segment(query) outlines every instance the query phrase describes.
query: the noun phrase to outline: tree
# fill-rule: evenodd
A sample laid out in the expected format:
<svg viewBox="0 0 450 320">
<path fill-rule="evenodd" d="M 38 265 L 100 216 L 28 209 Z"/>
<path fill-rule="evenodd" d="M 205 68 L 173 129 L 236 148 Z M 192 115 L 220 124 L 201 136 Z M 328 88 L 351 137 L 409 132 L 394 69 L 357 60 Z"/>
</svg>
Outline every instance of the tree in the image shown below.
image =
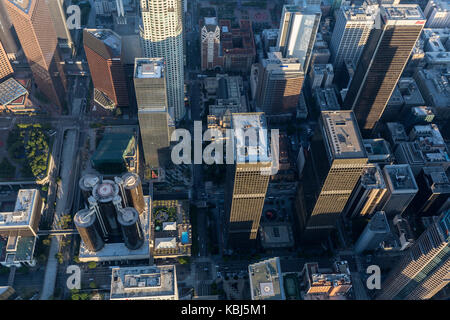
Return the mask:
<svg viewBox="0 0 450 320">
<path fill-rule="evenodd" d="M 92 289 L 96 289 L 97 288 L 97 284 L 93 281 L 91 283 L 90 281 L 89 287 Z"/>
<path fill-rule="evenodd" d="M 92 261 L 88 263 L 89 270 L 90 269 L 94 269 L 98 266 L 97 265 L 95 261 Z"/>
<path fill-rule="evenodd" d="M 180 264 L 188 264 L 190 263 L 190 259 L 187 257 L 181 257 L 177 258 L 177 259 Z"/>
</svg>

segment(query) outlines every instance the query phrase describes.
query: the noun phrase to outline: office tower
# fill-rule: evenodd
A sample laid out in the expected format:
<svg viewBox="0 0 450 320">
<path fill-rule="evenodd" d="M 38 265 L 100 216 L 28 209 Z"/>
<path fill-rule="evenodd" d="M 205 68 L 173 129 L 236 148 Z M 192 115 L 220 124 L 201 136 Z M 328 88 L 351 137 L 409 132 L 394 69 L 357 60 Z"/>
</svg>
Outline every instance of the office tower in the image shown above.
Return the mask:
<svg viewBox="0 0 450 320">
<path fill-rule="evenodd" d="M 446 211 L 440 215 L 438 219 L 427 228 L 412 246 L 404 254 L 400 261 L 392 270 L 386 279 L 381 285 L 381 290 L 377 297 L 378 300 L 422 300 L 431 298 L 450 282 L 450 211 Z"/>
<path fill-rule="evenodd" d="M 83 42 L 94 88 L 94 102 L 107 110 L 113 110 L 117 107 L 125 107 L 129 105 L 126 79 L 125 72 L 122 60 L 122 50 L 121 37 L 110 29 L 84 29 L 83 34 Z"/>
<path fill-rule="evenodd" d="M 162 164 L 161 154 L 164 148 L 168 148 L 170 144 L 168 105 L 165 67 L 163 58 L 136 58 L 135 62 L 134 83 L 141 136 L 144 152 L 145 163 L 152 168 L 159 168 Z"/>
<path fill-rule="evenodd" d="M 277 51 L 281 52 L 283 56 L 287 58 L 292 57 L 298 58 L 304 72 L 307 73 L 318 28 L 321 16 L 320 8 L 317 6 L 311 6 L 305 7 L 294 5 L 284 5 L 283 8 L 279 34 L 277 42 Z"/>
<path fill-rule="evenodd" d="M 234 129 L 234 164 L 227 164 L 227 186 L 225 199 L 226 213 L 226 225 L 229 247 L 245 249 L 254 245 L 257 235 L 261 216 L 271 171 L 272 161 L 269 151 L 267 128 L 266 120 L 263 113 L 234 113 L 232 116 L 232 129 Z"/>
<path fill-rule="evenodd" d="M 351 195 L 343 211 L 344 217 L 350 217 L 352 218 L 362 216 L 371 216 L 380 205 L 384 196 L 387 191 L 386 185 L 380 167 L 375 164 L 368 164 L 363 170 L 360 180 Z"/>
<path fill-rule="evenodd" d="M 0 40 L 2 43 L 7 54 L 9 59 L 14 60 L 20 55 L 20 49 L 18 45 L 18 41 L 17 36 L 13 27 L 10 21 L 7 10 L 3 1 L 0 1 Z"/>
<path fill-rule="evenodd" d="M 383 172 L 386 184 L 388 190 L 384 197 L 381 210 L 385 212 L 388 217 L 392 217 L 398 214 L 401 215 L 405 210 L 418 192 L 417 184 L 410 166 L 406 164 L 400 165 L 388 165 L 383 168 Z"/>
<path fill-rule="evenodd" d="M 256 98 L 257 104 L 267 115 L 290 113 L 295 113 L 303 83 L 304 77 L 304 73 L 298 58 L 283 58 L 280 52 L 270 52 L 267 59 L 262 60 L 261 64 L 258 64 L 258 81 L 256 92 Z"/>
<path fill-rule="evenodd" d="M 370 250 L 374 250 L 380 247 L 381 244 L 386 238 L 390 232 L 390 228 L 385 213 L 382 211 L 380 211 L 375 213 L 369 221 L 364 230 L 360 236 L 355 244 L 355 253 L 360 254 L 365 251 Z"/>
<path fill-rule="evenodd" d="M 32 72 L 35 83 L 39 89 L 51 102 L 61 108 L 66 104 L 65 100 L 66 80 L 62 65 L 60 63 L 60 57 L 57 44 L 57 37 L 53 24 L 48 24 L 51 19 L 51 15 L 45 0 L 31 0 L 27 1 L 15 0 L 7 0 L 3 3 L 6 5 L 11 21 L 13 24 Z"/>
<path fill-rule="evenodd" d="M 12 67 L 5 50 L 2 42 L 0 40 L 0 81 L 8 77 L 14 73 Z"/>
<path fill-rule="evenodd" d="M 211 18 L 204 18 L 204 22 L 201 31 L 201 67 L 202 71 L 209 70 L 213 70 L 218 67 L 222 69 L 223 63 L 219 57 L 220 55 L 220 29 L 215 16 Z"/>
<path fill-rule="evenodd" d="M 319 128 L 311 143 L 312 153 L 312 160 L 314 164 L 318 183 L 317 190 L 320 190 L 313 209 L 306 226 L 303 236 L 303 241 L 316 241 L 323 238 L 335 227 L 336 221 L 343 210 L 368 161 L 362 140 L 355 117 L 352 111 L 323 111 L 319 120 Z"/>
<path fill-rule="evenodd" d="M 279 257 L 272 258 L 255 263 L 248 266 L 251 296 L 251 300 L 286 300 L 283 277 Z"/>
<path fill-rule="evenodd" d="M 336 24 L 333 31 L 330 48 L 332 55 L 332 62 L 336 70 L 340 70 L 344 68 L 344 60 L 347 59 L 353 62 L 356 66 L 368 39 L 375 22 L 376 12 L 369 6 L 365 8 L 361 7 L 350 7 L 344 6 L 339 9 L 337 16 Z"/>
<path fill-rule="evenodd" d="M 169 114 L 177 121 L 181 120 L 185 115 L 184 96 L 184 66 L 182 10 L 182 0 L 141 0 L 142 22 L 141 37 L 143 52 L 145 57 L 164 58 L 166 63 L 167 89 L 167 93 L 169 108 Z"/>
<path fill-rule="evenodd" d="M 425 19 L 419 5 L 382 5 L 376 18 L 376 21 L 360 59 L 354 76 L 344 100 L 344 109 L 353 109 L 363 136 L 370 135 L 377 124 L 393 92 L 424 25 Z"/>
<path fill-rule="evenodd" d="M 65 11 L 64 0 L 52 0 L 50 5 L 48 6 L 50 11 L 51 16 L 58 40 L 58 44 L 61 49 L 68 49 L 72 56 L 75 52 L 75 47 L 69 30 L 67 24 L 67 20 Z"/>
<path fill-rule="evenodd" d="M 426 24 L 426 28 L 445 28 L 450 26 L 450 3 L 446 0 L 429 0 L 425 8 L 424 13 L 427 20 Z"/>
<path fill-rule="evenodd" d="M 450 197 L 450 180 L 443 167 L 424 167 L 416 179 L 419 190 L 417 194 L 411 203 L 411 207 L 415 215 L 420 216 L 430 216 L 438 214 L 440 209 Z"/>
<path fill-rule="evenodd" d="M 332 64 L 314 64 L 311 69 L 309 73 L 310 83 L 311 89 L 313 89 L 322 87 L 327 88 L 327 87 L 331 87 L 334 77 L 334 70 Z"/>
</svg>

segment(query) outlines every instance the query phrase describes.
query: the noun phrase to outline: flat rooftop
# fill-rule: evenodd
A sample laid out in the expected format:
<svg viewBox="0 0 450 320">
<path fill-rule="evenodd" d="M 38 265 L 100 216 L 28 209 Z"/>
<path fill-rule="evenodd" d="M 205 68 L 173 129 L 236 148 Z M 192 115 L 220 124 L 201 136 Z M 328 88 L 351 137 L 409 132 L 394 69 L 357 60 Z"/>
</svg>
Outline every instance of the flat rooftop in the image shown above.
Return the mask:
<svg viewBox="0 0 450 320">
<path fill-rule="evenodd" d="M 30 225 L 33 212 L 33 210 L 35 207 L 39 193 L 38 189 L 20 189 L 18 193 L 17 198 L 15 204 L 14 210 L 10 212 L 0 212 L 0 230 L 3 228 L 26 226 Z"/>
<path fill-rule="evenodd" d="M 148 78 L 160 78 L 164 77 L 164 58 L 136 58 L 135 61 L 134 77 L 139 79 Z"/>
<path fill-rule="evenodd" d="M 399 5 L 384 5 L 380 6 L 380 13 L 384 20 L 411 20 L 415 21 L 418 20 L 423 21 L 423 25 L 425 23 L 426 19 L 422 11 L 418 5 L 414 4 L 403 4 Z"/>
<path fill-rule="evenodd" d="M 114 56 L 120 56 L 122 44 L 121 41 L 121 37 L 116 33 L 110 29 L 83 29 L 97 39 L 103 42 L 112 52 Z"/>
<path fill-rule="evenodd" d="M 383 169 L 385 176 L 386 181 L 390 186 L 393 192 L 418 192 L 418 187 L 416 182 L 412 171 L 410 165 L 406 164 L 399 164 L 397 165 L 386 165 Z"/>
<path fill-rule="evenodd" d="M 268 259 L 248 266 L 249 271 L 250 287 L 252 300 L 285 300 L 285 295 L 283 285 L 283 279 L 281 271 L 280 262 L 279 257 Z"/>
<path fill-rule="evenodd" d="M 370 164 L 364 168 L 361 177 L 361 182 L 363 186 L 367 189 L 382 189 L 386 188 L 386 184 L 381 171 L 380 167 L 377 165 Z"/>
<path fill-rule="evenodd" d="M 232 113 L 232 127 L 234 131 L 235 139 L 235 159 L 237 163 L 243 163 L 248 162 L 252 163 L 263 162 L 271 162 L 272 160 L 269 153 L 269 134 L 267 127 L 266 119 L 263 112 L 256 112 L 252 113 Z"/>
<path fill-rule="evenodd" d="M 359 21 L 357 22 L 366 21 L 374 21 L 376 16 L 375 11 L 370 9 L 370 8 L 365 9 L 361 7 L 342 6 L 341 9 L 344 13 L 345 17 L 348 21 Z"/>
<path fill-rule="evenodd" d="M 334 159 L 359 158 L 367 158 L 367 156 L 359 129 L 354 115 L 352 111 L 348 111 L 322 111 L 321 115 L 330 150 Z"/>
<path fill-rule="evenodd" d="M 446 193 L 450 194 L 450 181 L 445 169 L 441 167 L 424 167 L 423 170 L 425 174 L 426 179 L 429 186 L 433 191 L 433 193 Z"/>
<path fill-rule="evenodd" d="M 10 78 L 0 84 L 0 105 L 8 105 L 22 96 L 28 93 L 28 92 L 25 87 L 16 80 L 14 78 Z"/>
<path fill-rule="evenodd" d="M 176 269 L 174 265 L 165 265 L 163 266 L 148 266 L 136 267 L 114 268 L 113 267 L 112 272 L 110 298 L 111 300 L 122 299 L 178 299 L 178 293 L 176 277 Z"/>
</svg>

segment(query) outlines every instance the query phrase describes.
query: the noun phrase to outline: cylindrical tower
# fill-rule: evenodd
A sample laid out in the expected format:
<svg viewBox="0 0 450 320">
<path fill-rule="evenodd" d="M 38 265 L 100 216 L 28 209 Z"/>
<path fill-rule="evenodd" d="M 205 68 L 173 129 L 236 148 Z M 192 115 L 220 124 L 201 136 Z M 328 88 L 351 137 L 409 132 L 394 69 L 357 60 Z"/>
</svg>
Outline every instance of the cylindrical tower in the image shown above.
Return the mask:
<svg viewBox="0 0 450 320">
<path fill-rule="evenodd" d="M 81 190 L 84 199 L 88 204 L 88 199 L 92 194 L 93 189 L 95 185 L 99 183 L 100 180 L 98 176 L 91 174 L 87 174 L 83 176 L 82 176 L 79 181 L 79 186 Z"/>
<path fill-rule="evenodd" d="M 104 242 L 99 231 L 95 211 L 87 209 L 83 209 L 76 213 L 74 220 L 75 225 L 80 235 L 88 250 L 95 252 L 101 250 L 104 246 Z"/>
<path fill-rule="evenodd" d="M 118 214 L 118 221 L 121 227 L 126 247 L 131 250 L 135 250 L 141 247 L 144 241 L 144 236 L 138 213 L 134 208 L 128 207 L 120 210 Z"/>
<path fill-rule="evenodd" d="M 116 196 L 118 196 L 119 190 L 118 186 L 113 181 L 109 180 L 105 180 L 97 184 L 93 189 L 93 196 L 97 203 L 98 211 L 105 226 L 108 236 L 115 236 L 120 235 L 120 231 L 119 227 L 117 223 L 117 214 L 116 207 L 113 201 Z"/>
<path fill-rule="evenodd" d="M 145 211 L 145 204 L 142 187 L 141 181 L 138 175 L 134 173 L 126 173 L 120 178 L 116 179 L 116 182 L 120 180 L 120 188 L 122 193 L 123 201 L 125 207 L 133 207 L 137 210 L 140 215 Z"/>
</svg>

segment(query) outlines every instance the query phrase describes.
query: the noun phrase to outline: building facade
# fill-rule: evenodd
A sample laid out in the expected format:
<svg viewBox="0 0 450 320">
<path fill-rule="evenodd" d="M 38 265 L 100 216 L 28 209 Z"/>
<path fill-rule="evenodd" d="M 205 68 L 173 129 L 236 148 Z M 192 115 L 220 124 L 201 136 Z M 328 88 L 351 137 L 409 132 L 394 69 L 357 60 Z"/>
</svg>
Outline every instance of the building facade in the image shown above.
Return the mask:
<svg viewBox="0 0 450 320">
<path fill-rule="evenodd" d="M 127 107 L 129 104 L 125 70 L 122 61 L 122 50 L 121 37 L 110 29 L 84 29 L 83 34 L 83 42 L 94 88 L 94 101 L 102 107 L 108 110 L 113 110 L 118 107 Z"/>
<path fill-rule="evenodd" d="M 51 15 L 47 4 L 45 0 L 31 0 L 27 1 L 13 0 L 6 0 L 5 4 L 9 14 L 10 19 L 13 24 L 16 31 L 22 47 L 31 69 L 35 83 L 39 89 L 52 103 L 61 108 L 65 105 L 66 78 L 62 66 L 58 46 L 57 36 L 53 24 L 48 23 L 51 19 Z"/>
<path fill-rule="evenodd" d="M 168 94 L 169 112 L 176 122 L 185 117 L 184 92 L 184 56 L 182 12 L 182 0 L 140 0 L 142 16 L 141 38 L 144 57 L 151 58 L 164 58 L 166 63 L 167 87 Z"/>
<path fill-rule="evenodd" d="M 234 164 L 227 166 L 227 185 L 225 198 L 226 224 L 228 243 L 229 247 L 238 248 L 249 247 L 253 245 L 257 237 L 259 225 L 270 176 L 272 164 L 271 156 L 269 155 L 267 135 L 265 137 L 263 129 L 267 129 L 266 120 L 263 113 L 236 113 L 232 115 L 232 127 L 235 131 L 234 144 Z M 249 128 L 256 136 L 251 137 L 246 135 Z M 258 138 L 259 136 L 260 144 L 258 144 Z"/>
<path fill-rule="evenodd" d="M 413 245 L 404 254 L 400 261 L 392 270 L 381 286 L 381 290 L 377 297 L 378 300 L 419 300 L 430 299 L 450 282 L 449 272 L 450 268 L 450 211 L 446 211 L 440 215 L 440 217 L 426 229 Z"/>
<path fill-rule="evenodd" d="M 164 149 L 170 147 L 168 103 L 166 77 L 164 58 L 137 58 L 135 61 L 134 84 L 138 109 L 138 114 L 141 136 L 144 152 L 144 156 L 146 164 L 153 168 L 158 168 L 162 165 L 160 156 Z"/>
<path fill-rule="evenodd" d="M 278 39 L 277 42 L 277 51 L 281 52 L 283 56 L 287 58 L 294 57 L 298 58 L 304 72 L 307 73 L 312 54 L 312 53 L 321 16 L 320 8 L 317 6 L 305 7 L 294 5 L 285 5 L 283 8 Z"/>
<path fill-rule="evenodd" d="M 319 120 L 319 128 L 311 142 L 312 154 L 311 160 L 315 164 L 319 184 L 316 188 L 320 191 L 301 239 L 306 242 L 323 239 L 335 226 L 337 219 L 343 210 L 363 172 L 368 160 L 367 156 L 354 114 L 350 111 L 323 111 Z"/>
<path fill-rule="evenodd" d="M 372 134 L 393 92 L 426 21 L 419 5 L 382 5 L 375 25 L 371 33 L 361 57 L 350 86 L 344 100 L 344 109 L 353 109 L 363 136 L 368 136 Z"/>
</svg>

